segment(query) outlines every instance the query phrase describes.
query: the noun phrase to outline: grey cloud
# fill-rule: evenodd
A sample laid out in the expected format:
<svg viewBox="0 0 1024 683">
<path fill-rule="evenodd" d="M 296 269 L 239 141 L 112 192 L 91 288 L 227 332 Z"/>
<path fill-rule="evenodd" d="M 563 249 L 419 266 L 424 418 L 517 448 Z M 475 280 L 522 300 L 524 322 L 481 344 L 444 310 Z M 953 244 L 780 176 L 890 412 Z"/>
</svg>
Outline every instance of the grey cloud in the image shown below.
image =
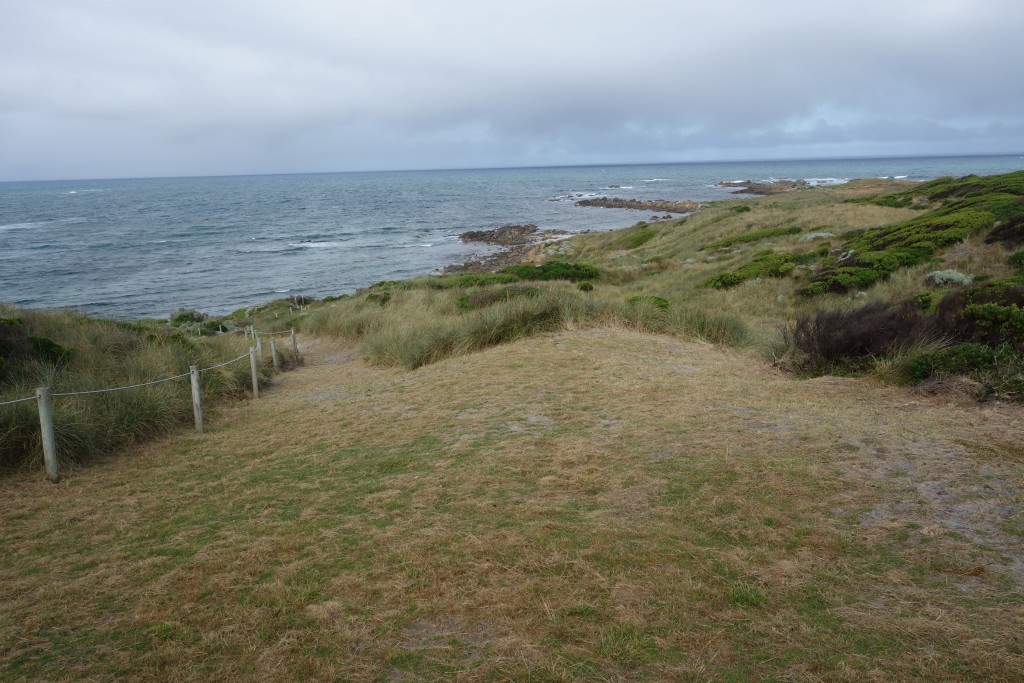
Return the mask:
<svg viewBox="0 0 1024 683">
<path fill-rule="evenodd" d="M 1024 7 L 1010 0 L 917 0 L 836 5 L 797 0 L 775 3 L 573 2 L 470 3 L 456 0 L 349 4 L 323 0 L 138 3 L 121 0 L 50 1 L 0 9 L 0 178 L 272 172 L 612 162 L 872 153 L 897 148 L 919 153 L 1022 151 L 1024 65 L 1015 34 L 1024 23 Z"/>
</svg>

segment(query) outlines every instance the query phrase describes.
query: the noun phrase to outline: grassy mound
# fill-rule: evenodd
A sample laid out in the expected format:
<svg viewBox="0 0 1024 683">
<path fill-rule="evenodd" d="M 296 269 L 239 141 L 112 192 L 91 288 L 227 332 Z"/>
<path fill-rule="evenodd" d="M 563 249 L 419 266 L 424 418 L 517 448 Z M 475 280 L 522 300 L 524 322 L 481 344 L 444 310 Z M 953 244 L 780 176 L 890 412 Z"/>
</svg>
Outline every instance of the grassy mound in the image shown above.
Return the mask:
<svg viewBox="0 0 1024 683">
<path fill-rule="evenodd" d="M 0 401 L 32 396 L 38 386 L 48 386 L 53 393 L 68 393 L 145 383 L 189 372 L 189 366 L 210 367 L 245 353 L 249 345 L 243 337 L 231 335 L 198 338 L 185 336 L 178 329 L 99 319 L 69 312 L 39 312 L 4 307 L 0 309 Z M 191 420 L 192 410 L 188 377 L 175 381 L 117 392 L 54 398 L 54 416 L 58 455 L 65 464 L 120 450 L 127 445 L 168 431 Z M 41 460 L 40 428 L 35 401 L 0 407 L 0 468 L 7 469 L 24 465 L 36 466 Z M 248 363 L 241 362 L 202 374 L 204 400 L 209 401 L 242 394 L 250 384 Z M 269 369 L 263 368 L 264 379 L 269 379 Z M 281 349 L 282 356 L 291 352 Z"/>
</svg>

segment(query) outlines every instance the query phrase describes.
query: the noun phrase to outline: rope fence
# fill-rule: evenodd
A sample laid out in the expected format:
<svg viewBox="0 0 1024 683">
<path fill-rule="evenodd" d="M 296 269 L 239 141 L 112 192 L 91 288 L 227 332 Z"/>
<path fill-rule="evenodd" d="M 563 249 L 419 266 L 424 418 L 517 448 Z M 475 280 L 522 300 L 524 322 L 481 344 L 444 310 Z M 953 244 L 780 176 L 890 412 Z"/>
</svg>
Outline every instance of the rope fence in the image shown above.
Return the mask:
<svg viewBox="0 0 1024 683">
<path fill-rule="evenodd" d="M 299 352 L 294 328 L 288 331 L 275 333 L 262 333 L 249 326 L 246 330 L 246 336 L 255 340 L 255 346 L 251 346 L 248 352 L 230 360 L 202 369 L 192 365 L 189 372 L 152 381 L 117 387 L 71 392 L 51 393 L 49 387 L 39 387 L 34 396 L 0 402 L 1 407 L 31 401 L 38 403 L 44 460 L 48 478 L 55 483 L 60 481 L 57 465 L 57 460 L 52 403 L 53 398 L 109 393 L 155 385 L 191 377 L 193 411 L 196 430 L 203 433 L 203 425 L 200 378 L 202 373 L 225 367 L 248 357 L 250 364 L 253 398 L 259 399 L 259 365 L 263 360 L 261 337 L 290 334 L 295 356 L 301 359 Z M 275 341 L 271 338 L 271 347 L 274 371 L 280 370 L 280 364 Z"/>
<path fill-rule="evenodd" d="M 24 402 L 36 400 L 36 396 L 31 396 L 33 397 L 29 397 L 0 402 L 0 406 L 10 405 L 19 403 Z"/>
<path fill-rule="evenodd" d="M 119 387 L 63 393 L 54 393 L 50 395 L 53 397 L 58 397 L 84 395 L 106 393 L 114 392 L 159 384 L 179 379 L 187 376 L 191 373 L 184 373 L 175 376 L 153 381 Z"/>
<path fill-rule="evenodd" d="M 206 368 L 198 370 L 200 373 L 205 372 L 223 367 L 234 363 L 244 358 L 248 357 L 249 353 L 246 353 L 234 359 Z"/>
</svg>

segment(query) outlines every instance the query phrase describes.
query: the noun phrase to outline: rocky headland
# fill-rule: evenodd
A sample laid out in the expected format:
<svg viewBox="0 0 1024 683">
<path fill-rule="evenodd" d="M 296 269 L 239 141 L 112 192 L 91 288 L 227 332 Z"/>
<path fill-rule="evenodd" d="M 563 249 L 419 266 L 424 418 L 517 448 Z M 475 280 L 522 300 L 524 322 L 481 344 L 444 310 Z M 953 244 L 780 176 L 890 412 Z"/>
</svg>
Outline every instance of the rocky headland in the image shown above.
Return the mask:
<svg viewBox="0 0 1024 683">
<path fill-rule="evenodd" d="M 469 231 L 460 234 L 459 239 L 465 243 L 477 243 L 506 247 L 501 251 L 471 259 L 461 264 L 449 266 L 444 269 L 445 273 L 488 271 L 513 265 L 530 260 L 532 253 L 545 243 L 568 235 L 567 231 L 557 230 L 540 231 L 537 225 L 530 224 L 502 226 L 498 229 Z"/>
<path fill-rule="evenodd" d="M 703 204 L 690 200 L 671 201 L 667 200 L 644 200 L 600 197 L 602 198 L 586 199 L 575 202 L 574 206 L 628 209 L 635 209 L 658 212 L 686 214 L 695 212 L 705 208 Z"/>
</svg>

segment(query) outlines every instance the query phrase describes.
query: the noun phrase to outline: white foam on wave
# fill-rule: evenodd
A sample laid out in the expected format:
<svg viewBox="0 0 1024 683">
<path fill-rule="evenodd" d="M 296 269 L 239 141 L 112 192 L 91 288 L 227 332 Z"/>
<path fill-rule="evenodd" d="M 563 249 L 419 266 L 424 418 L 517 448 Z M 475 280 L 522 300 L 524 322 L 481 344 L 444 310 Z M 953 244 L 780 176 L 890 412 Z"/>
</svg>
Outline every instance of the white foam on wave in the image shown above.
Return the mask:
<svg viewBox="0 0 1024 683">
<path fill-rule="evenodd" d="M 288 288 L 284 289 L 273 289 L 274 293 L 286 293 L 290 291 L 290 289 L 286 289 Z"/>
<path fill-rule="evenodd" d="M 343 246 L 345 242 L 337 241 L 303 241 L 301 242 L 291 242 L 287 243 L 289 247 L 300 248 L 333 248 Z"/>
<path fill-rule="evenodd" d="M 0 231 L 26 229 L 46 225 L 53 221 L 37 221 L 35 222 L 29 222 L 15 223 L 0 225 Z"/>
<path fill-rule="evenodd" d="M 908 178 L 908 175 L 898 175 L 894 176 L 894 179 L 904 179 Z"/>
<path fill-rule="evenodd" d="M 645 179 L 641 181 L 643 182 L 669 182 L 670 180 L 671 179 L 657 178 L 654 178 L 650 179 Z"/>
</svg>

